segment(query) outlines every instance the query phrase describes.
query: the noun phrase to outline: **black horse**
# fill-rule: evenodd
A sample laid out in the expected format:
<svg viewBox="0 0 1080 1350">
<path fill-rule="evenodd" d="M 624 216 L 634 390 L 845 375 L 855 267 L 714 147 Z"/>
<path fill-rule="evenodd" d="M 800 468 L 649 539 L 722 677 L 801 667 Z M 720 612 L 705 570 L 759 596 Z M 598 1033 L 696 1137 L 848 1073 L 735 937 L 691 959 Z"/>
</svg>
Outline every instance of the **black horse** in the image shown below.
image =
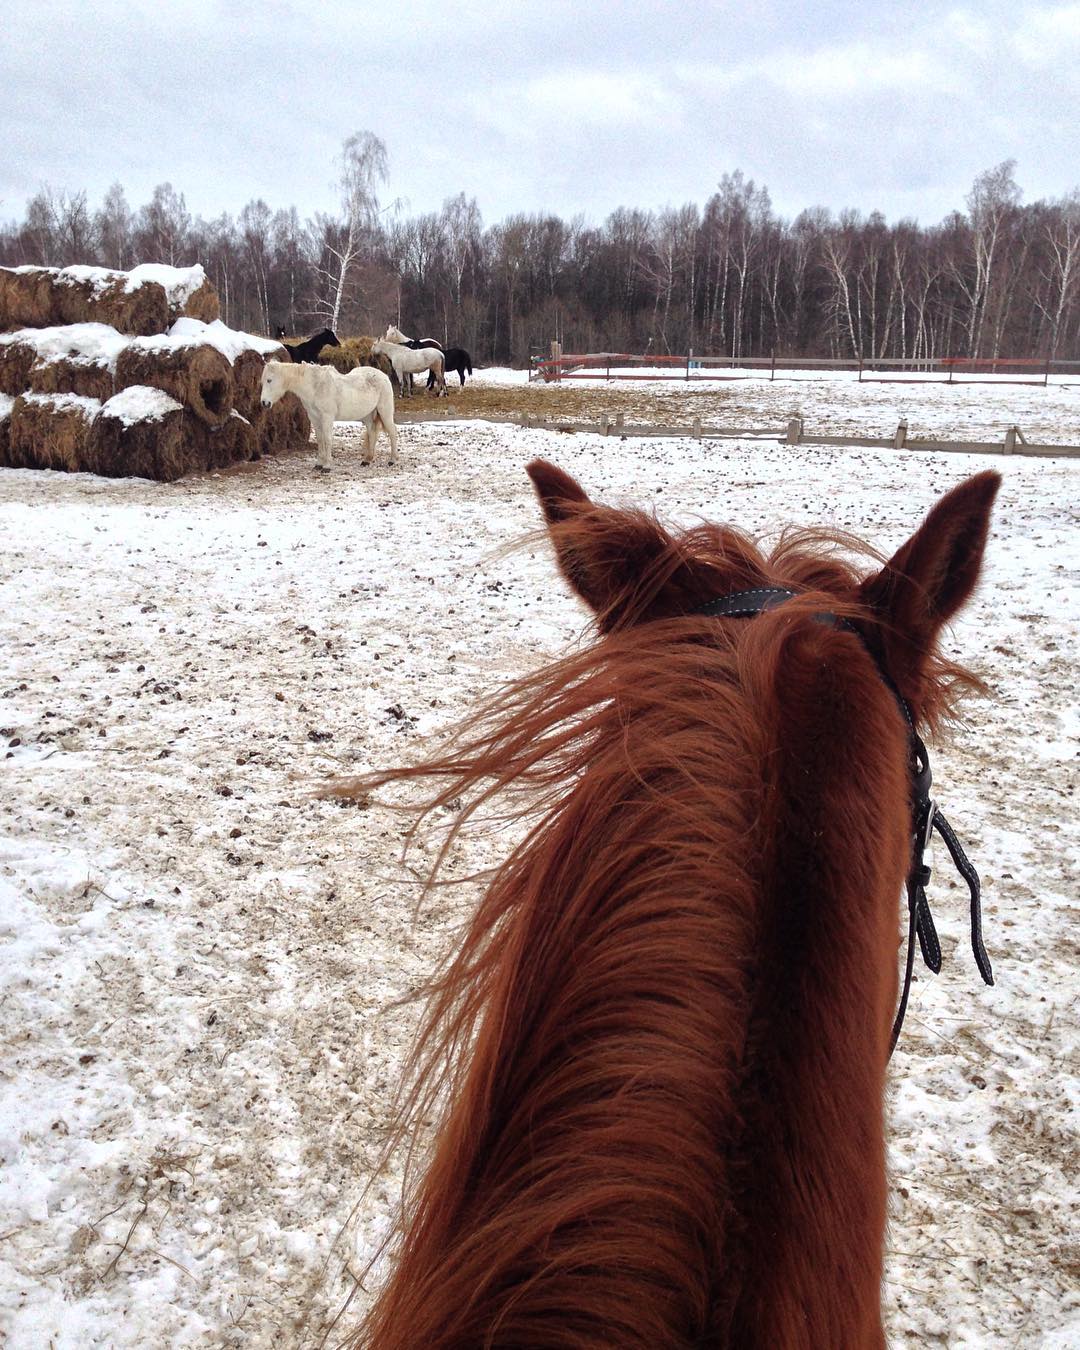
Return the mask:
<svg viewBox="0 0 1080 1350">
<path fill-rule="evenodd" d="M 315 363 L 324 347 L 341 345 L 335 334 L 330 329 L 325 329 L 302 342 L 294 344 L 282 343 L 291 360 L 295 363 Z M 275 336 L 280 340 L 284 338 L 284 327 L 278 326 Z"/>
<path fill-rule="evenodd" d="M 465 350 L 460 348 L 453 347 L 445 349 L 444 355 L 444 375 L 451 371 L 458 371 L 461 386 L 464 386 L 466 371 L 471 377 L 473 370 L 470 354 Z M 434 372 L 429 371 L 428 388 L 432 387 L 435 382 Z"/>
</svg>

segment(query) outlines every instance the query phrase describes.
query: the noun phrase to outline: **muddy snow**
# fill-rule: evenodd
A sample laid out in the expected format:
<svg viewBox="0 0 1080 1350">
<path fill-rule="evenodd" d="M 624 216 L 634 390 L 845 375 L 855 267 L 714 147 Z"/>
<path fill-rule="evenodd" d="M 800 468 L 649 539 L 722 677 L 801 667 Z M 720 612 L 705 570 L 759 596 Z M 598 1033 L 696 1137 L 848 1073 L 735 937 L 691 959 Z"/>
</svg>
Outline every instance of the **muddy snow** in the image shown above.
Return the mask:
<svg viewBox="0 0 1080 1350">
<path fill-rule="evenodd" d="M 1080 1342 L 1075 1172 L 1078 1150 L 1076 863 L 1078 462 L 573 436 L 478 422 L 409 424 L 397 466 L 362 467 L 359 438 L 342 427 L 332 475 L 317 475 L 306 453 L 171 485 L 15 470 L 0 471 L 0 725 L 0 1339 L 14 1347 L 313 1346 L 353 1328 L 368 1294 L 349 1291 L 390 1221 L 399 1176 L 394 1166 L 369 1186 L 416 1012 L 389 1006 L 422 982 L 470 901 L 467 890 L 443 892 L 415 918 L 416 876 L 430 863 L 430 844 L 399 860 L 406 819 L 379 802 L 346 807 L 310 794 L 330 777 L 413 755 L 423 735 L 450 725 L 495 685 L 582 640 L 586 618 L 560 582 L 542 539 L 504 550 L 539 524 L 523 465 L 537 454 L 553 459 L 602 499 L 649 504 L 675 523 L 711 516 L 767 533 L 787 522 L 834 524 L 895 548 L 944 489 L 989 464 L 1005 473 L 983 588 L 948 641 L 993 687 L 934 757 L 939 797 L 984 876 L 984 923 L 998 984 L 982 987 L 967 948 L 966 895 L 939 864 L 932 891 L 946 957 L 940 977 L 919 975 L 891 1078 L 893 1205 L 884 1300 L 894 1345 L 1065 1347 Z M 1074 441 L 1077 392 L 956 388 L 902 391 L 911 427 L 996 433 L 1003 419 Z M 826 382 L 798 389 L 807 424 L 837 416 L 842 392 Z M 497 859 L 506 841 L 475 837 L 457 861 L 463 871 Z"/>
</svg>

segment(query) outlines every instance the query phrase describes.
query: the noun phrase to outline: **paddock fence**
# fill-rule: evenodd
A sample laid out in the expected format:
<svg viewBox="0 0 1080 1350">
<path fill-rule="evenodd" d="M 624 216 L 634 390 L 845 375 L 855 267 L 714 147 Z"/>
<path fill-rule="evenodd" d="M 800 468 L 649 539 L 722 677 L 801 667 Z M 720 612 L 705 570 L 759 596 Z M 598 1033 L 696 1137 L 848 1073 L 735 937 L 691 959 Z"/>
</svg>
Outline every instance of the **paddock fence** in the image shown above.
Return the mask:
<svg viewBox="0 0 1080 1350">
<path fill-rule="evenodd" d="M 864 447 L 909 452 L 951 452 L 969 454 L 994 454 L 1069 458 L 1080 457 L 1080 445 L 1029 442 L 1016 424 L 1005 429 L 1002 441 L 963 441 L 938 438 L 911 437 L 906 420 L 900 420 L 893 437 L 825 435 L 807 431 L 802 417 L 793 417 L 782 428 L 723 427 L 706 425 L 697 417 L 688 425 L 638 425 L 626 423 L 621 415 L 592 422 L 517 416 L 511 420 L 523 428 L 588 433 L 621 438 L 684 437 L 700 440 L 759 440 L 786 444 L 844 448 Z"/>
<path fill-rule="evenodd" d="M 702 355 L 664 355 L 611 352 L 563 354 L 558 343 L 553 343 L 551 356 L 531 358 L 529 382 L 557 383 L 566 380 L 642 381 L 667 380 L 687 383 L 765 378 L 776 380 L 804 380 L 833 372 L 856 372 L 859 382 L 929 383 L 966 384 L 979 382 L 1000 384 L 1046 386 L 1052 377 L 1080 376 L 1080 360 L 999 357 L 979 358 L 948 356 L 937 358 L 863 358 L 847 359 L 786 357 L 777 355 L 745 357 Z"/>
</svg>

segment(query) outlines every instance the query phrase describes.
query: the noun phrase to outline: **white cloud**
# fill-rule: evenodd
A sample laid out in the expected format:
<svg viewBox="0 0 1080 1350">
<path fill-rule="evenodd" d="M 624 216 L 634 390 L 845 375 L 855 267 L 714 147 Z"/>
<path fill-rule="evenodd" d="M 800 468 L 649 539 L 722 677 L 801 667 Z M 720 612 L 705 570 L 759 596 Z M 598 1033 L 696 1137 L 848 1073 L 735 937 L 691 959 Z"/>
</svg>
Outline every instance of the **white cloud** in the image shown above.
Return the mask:
<svg viewBox="0 0 1080 1350">
<path fill-rule="evenodd" d="M 1012 39 L 1012 44 L 1018 56 L 1027 63 L 1040 69 L 1059 68 L 1066 74 L 1070 66 L 1080 60 L 1080 4 L 1033 8 L 1022 15 Z"/>
</svg>

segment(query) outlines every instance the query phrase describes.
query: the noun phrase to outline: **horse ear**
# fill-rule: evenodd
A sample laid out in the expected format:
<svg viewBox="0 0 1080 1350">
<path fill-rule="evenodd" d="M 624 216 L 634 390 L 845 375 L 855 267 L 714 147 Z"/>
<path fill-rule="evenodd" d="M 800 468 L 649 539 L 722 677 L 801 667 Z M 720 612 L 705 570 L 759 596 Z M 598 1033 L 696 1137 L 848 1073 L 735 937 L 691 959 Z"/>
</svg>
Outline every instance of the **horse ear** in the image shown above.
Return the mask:
<svg viewBox="0 0 1080 1350">
<path fill-rule="evenodd" d="M 887 669 L 905 697 L 917 700 L 921 677 L 943 626 L 953 618 L 973 594 L 981 569 L 992 507 L 1002 479 L 998 473 L 987 471 L 973 476 L 948 493 L 934 506 L 917 532 L 903 545 L 879 573 L 865 581 L 860 589 L 861 598 L 876 616 Z"/>
<path fill-rule="evenodd" d="M 526 465 L 526 471 L 534 485 L 547 521 L 549 525 L 568 517 L 570 503 L 590 503 L 588 496 L 574 479 L 556 466 L 545 460 L 537 459 Z"/>
<path fill-rule="evenodd" d="M 560 568 L 573 589 L 596 613 L 601 630 L 607 631 L 623 623 L 652 616 L 669 577 L 658 577 L 642 591 L 638 583 L 655 573 L 655 564 L 662 554 L 670 552 L 672 539 L 654 519 L 640 512 L 622 510 L 595 504 L 572 477 L 545 460 L 535 460 L 526 467 L 543 509 Z"/>
</svg>

